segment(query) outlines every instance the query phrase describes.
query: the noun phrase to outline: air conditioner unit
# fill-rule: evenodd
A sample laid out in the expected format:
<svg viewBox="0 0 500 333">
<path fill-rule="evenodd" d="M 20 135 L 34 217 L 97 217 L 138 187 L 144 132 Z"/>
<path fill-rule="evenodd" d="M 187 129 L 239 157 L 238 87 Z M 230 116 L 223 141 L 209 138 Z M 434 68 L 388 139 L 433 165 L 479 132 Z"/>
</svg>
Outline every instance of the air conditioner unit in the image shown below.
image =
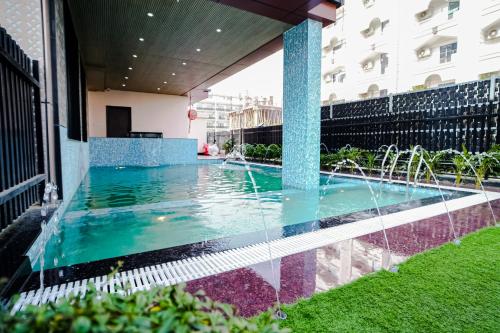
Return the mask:
<svg viewBox="0 0 500 333">
<path fill-rule="evenodd" d="M 429 10 L 425 10 L 417 14 L 417 18 L 420 20 L 424 20 L 430 17 L 431 15 L 431 11 Z"/>
<path fill-rule="evenodd" d="M 370 7 L 375 4 L 375 0 L 363 0 L 363 3 L 365 7 Z"/>
<path fill-rule="evenodd" d="M 431 54 L 431 49 L 429 48 L 424 48 L 418 51 L 418 58 L 425 58 L 430 56 Z"/>
<path fill-rule="evenodd" d="M 363 70 L 367 71 L 373 69 L 374 67 L 374 63 L 373 61 L 370 61 L 366 62 L 363 66 Z"/>
<path fill-rule="evenodd" d="M 499 32 L 497 28 L 493 28 L 488 31 L 486 37 L 487 40 L 491 40 L 500 37 L 500 36 Z"/>
<path fill-rule="evenodd" d="M 373 35 L 375 31 L 373 27 L 370 27 L 364 30 L 363 31 L 363 35 L 368 36 L 369 36 Z"/>
</svg>

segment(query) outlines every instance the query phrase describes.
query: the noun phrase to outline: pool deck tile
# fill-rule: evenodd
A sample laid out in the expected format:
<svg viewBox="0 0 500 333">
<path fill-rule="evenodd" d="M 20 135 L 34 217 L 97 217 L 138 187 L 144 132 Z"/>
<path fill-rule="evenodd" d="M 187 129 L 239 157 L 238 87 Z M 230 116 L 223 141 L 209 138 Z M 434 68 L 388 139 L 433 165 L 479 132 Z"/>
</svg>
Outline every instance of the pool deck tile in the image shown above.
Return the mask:
<svg viewBox="0 0 500 333">
<path fill-rule="evenodd" d="M 308 298 L 315 292 L 323 291 L 340 286 L 379 269 L 387 264 L 388 254 L 382 232 L 377 232 L 360 237 L 339 242 L 323 247 L 284 257 L 274 261 L 279 281 L 279 295 L 282 303 L 292 303 L 301 298 Z M 235 305 L 240 315 L 252 316 L 273 306 L 276 302 L 275 294 L 270 277 L 270 263 L 266 265 L 252 266 L 188 282 L 186 290 L 194 292 L 202 288 L 208 296 L 216 300 Z M 387 235 L 392 252 L 392 264 L 396 264 L 415 254 L 441 245 L 454 239 L 447 215 L 445 214 L 392 228 L 387 230 Z M 451 213 L 455 229 L 459 237 L 479 229 L 492 225 L 492 217 L 488 205 L 484 203 L 457 211 Z M 496 215 L 500 217 L 500 199 L 492 203 Z"/>
</svg>

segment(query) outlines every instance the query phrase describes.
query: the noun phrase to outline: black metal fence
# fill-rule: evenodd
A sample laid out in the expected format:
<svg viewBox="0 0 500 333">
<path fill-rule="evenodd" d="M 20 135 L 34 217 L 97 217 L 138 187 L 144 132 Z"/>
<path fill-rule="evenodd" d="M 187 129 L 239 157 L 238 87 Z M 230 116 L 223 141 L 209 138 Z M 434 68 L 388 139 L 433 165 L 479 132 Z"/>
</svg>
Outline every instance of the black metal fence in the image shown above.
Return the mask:
<svg viewBox="0 0 500 333">
<path fill-rule="evenodd" d="M 349 145 L 375 151 L 382 145 L 396 144 L 400 147 L 408 148 L 412 145 L 422 145 L 426 150 L 434 151 L 451 148 L 460 150 L 463 144 L 472 152 L 482 152 L 488 150 L 494 143 L 500 143 L 500 138 L 497 134 L 500 118 L 499 100 L 500 92 L 500 79 L 477 81 L 417 92 L 398 94 L 392 96 L 332 105 L 321 108 L 321 140 L 331 151 Z M 275 143 L 281 144 L 282 132 L 281 126 L 270 126 L 260 128 L 244 129 L 244 142 L 253 144 L 260 143 L 266 144 Z"/>
<path fill-rule="evenodd" d="M 39 74 L 38 62 L 30 59 L 9 35 L 0 26 L 0 230 L 5 228 L 24 212 L 27 208 L 40 199 L 39 184 L 45 180 L 44 167 L 40 103 Z"/>
<path fill-rule="evenodd" d="M 497 131 L 499 119 L 499 101 L 500 79 L 477 81 L 411 93 L 399 94 L 382 98 L 335 105 L 331 106 L 331 118 L 329 107 L 322 109 L 322 123 L 321 140 L 331 149 L 338 149 L 347 144 L 375 151 L 381 145 L 394 143 L 401 147 L 407 147 L 418 144 L 431 151 L 453 148 L 460 150 L 463 144 L 472 152 L 480 152 L 488 150 L 493 144 L 498 143 Z"/>
<path fill-rule="evenodd" d="M 282 144 L 282 125 L 275 125 L 271 126 L 252 128 L 244 129 L 243 131 L 244 139 L 244 143 L 255 144 L 263 144 L 267 145 L 275 143 L 276 144 Z"/>
</svg>

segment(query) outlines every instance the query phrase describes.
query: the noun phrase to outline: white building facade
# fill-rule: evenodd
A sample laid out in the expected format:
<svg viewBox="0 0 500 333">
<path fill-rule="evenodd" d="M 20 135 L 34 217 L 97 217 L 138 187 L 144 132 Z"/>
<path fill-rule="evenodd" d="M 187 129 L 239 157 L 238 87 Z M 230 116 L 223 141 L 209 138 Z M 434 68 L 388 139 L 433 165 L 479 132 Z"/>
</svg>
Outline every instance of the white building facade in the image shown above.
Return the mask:
<svg viewBox="0 0 500 333">
<path fill-rule="evenodd" d="M 393 93 L 413 91 L 451 84 L 489 78 L 500 74 L 500 0 L 349 0 L 338 11 L 337 22 L 323 29 L 322 89 L 321 94 L 322 103 L 326 105 L 337 102 L 384 96 Z"/>
<path fill-rule="evenodd" d="M 194 106 L 197 111 L 198 119 L 206 119 L 206 129 L 208 132 L 229 131 L 229 113 L 239 111 L 242 109 L 244 103 L 243 98 L 234 96 L 210 94 L 208 98 L 195 104 Z"/>
</svg>

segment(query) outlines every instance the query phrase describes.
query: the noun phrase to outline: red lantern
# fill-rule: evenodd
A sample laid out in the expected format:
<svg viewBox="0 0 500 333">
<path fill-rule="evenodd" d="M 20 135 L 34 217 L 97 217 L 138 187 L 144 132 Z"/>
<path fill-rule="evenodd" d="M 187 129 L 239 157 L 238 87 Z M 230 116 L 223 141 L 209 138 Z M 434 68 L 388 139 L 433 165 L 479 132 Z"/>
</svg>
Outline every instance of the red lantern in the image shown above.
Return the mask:
<svg viewBox="0 0 500 333">
<path fill-rule="evenodd" d="M 188 115 L 189 123 L 188 133 L 190 133 L 191 125 L 191 121 L 195 120 L 197 117 L 197 111 L 194 109 L 190 108 L 188 111 Z"/>
<path fill-rule="evenodd" d="M 188 113 L 188 117 L 190 121 L 195 120 L 197 117 L 197 111 L 194 109 L 189 109 Z"/>
</svg>

